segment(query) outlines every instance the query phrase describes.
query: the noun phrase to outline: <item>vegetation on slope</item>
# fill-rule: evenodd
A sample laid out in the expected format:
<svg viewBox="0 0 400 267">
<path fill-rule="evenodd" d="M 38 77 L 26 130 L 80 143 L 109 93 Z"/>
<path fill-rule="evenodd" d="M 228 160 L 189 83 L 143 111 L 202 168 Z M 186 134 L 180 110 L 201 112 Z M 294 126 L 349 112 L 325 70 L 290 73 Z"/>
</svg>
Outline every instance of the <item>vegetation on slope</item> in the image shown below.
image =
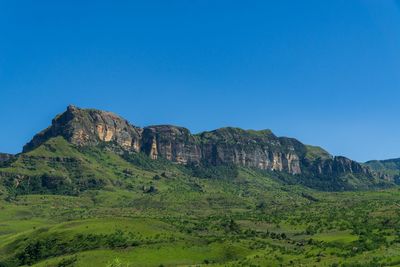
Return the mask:
<svg viewBox="0 0 400 267">
<path fill-rule="evenodd" d="M 332 155 L 331 155 L 325 150 L 320 147 L 316 146 L 306 145 L 306 150 L 307 150 L 306 154 L 306 158 L 311 161 L 313 161 L 319 159 L 328 159 L 332 158 Z"/>
<path fill-rule="evenodd" d="M 364 164 L 366 165 L 376 172 L 380 173 L 381 174 L 386 175 L 390 177 L 394 177 L 396 182 L 400 184 L 400 159 L 388 159 L 390 160 L 386 160 L 378 161 L 379 160 L 369 161 Z"/>
<path fill-rule="evenodd" d="M 154 161 L 139 153 L 117 155 L 108 150 L 107 146 L 79 149 L 71 145 L 61 138 L 54 138 L 34 150 L 19 157 L 0 170 L 3 183 L 0 187 L 0 266 L 8 267 L 28 265 L 37 266 L 229 266 L 395 266 L 400 264 L 400 192 L 397 188 L 366 192 L 321 192 L 302 186 L 295 179 L 305 182 L 304 177 L 227 165 L 218 166 L 192 165 L 186 167 L 161 159 Z"/>
</svg>

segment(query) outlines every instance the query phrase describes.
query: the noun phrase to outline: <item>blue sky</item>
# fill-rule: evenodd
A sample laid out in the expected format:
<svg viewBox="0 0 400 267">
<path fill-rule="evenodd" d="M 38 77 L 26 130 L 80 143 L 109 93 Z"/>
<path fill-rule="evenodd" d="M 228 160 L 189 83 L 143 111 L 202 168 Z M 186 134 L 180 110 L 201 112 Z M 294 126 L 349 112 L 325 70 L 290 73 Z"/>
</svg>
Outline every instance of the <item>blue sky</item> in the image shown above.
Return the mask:
<svg viewBox="0 0 400 267">
<path fill-rule="evenodd" d="M 63 111 L 69 103 L 84 107 L 91 107 L 113 111 L 125 117 L 133 124 L 140 126 L 155 124 L 174 124 L 184 126 L 195 132 L 227 126 L 234 126 L 250 129 L 272 129 L 277 135 L 295 137 L 305 143 L 319 145 L 336 155 L 343 155 L 360 161 L 400 157 L 400 6 L 398 1 L 383 0 L 225 1 L 184 1 L 0 1 L 0 151 L 15 153 L 37 132 L 49 125 L 54 115 Z"/>
</svg>

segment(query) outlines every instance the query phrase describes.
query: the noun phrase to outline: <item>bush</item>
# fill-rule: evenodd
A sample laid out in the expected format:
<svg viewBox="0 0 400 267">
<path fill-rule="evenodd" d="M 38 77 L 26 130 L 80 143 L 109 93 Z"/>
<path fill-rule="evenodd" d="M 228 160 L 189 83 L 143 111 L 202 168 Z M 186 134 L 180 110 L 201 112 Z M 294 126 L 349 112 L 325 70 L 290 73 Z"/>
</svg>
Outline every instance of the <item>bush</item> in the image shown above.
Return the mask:
<svg viewBox="0 0 400 267">
<path fill-rule="evenodd" d="M 191 172 L 192 175 L 197 177 L 209 179 L 233 179 L 237 177 L 239 173 L 238 168 L 236 165 L 230 164 L 226 164 L 215 166 L 217 165 L 213 165 L 206 163 L 204 163 L 199 165 L 191 164 L 187 165 L 187 169 Z"/>
<path fill-rule="evenodd" d="M 31 265 L 48 258 L 89 250 L 101 248 L 124 248 L 138 245 L 137 241 L 133 239 L 132 234 L 127 234 L 120 230 L 116 230 L 114 233 L 106 235 L 98 234 L 100 235 L 90 234 L 86 235 L 80 234 L 75 235 L 72 239 L 67 241 L 56 235 L 46 237 L 33 241 L 29 242 L 26 246 L 21 248 L 14 256 L 12 261 L 17 261 L 15 265 Z M 65 264 L 60 266 L 70 266 L 74 261 L 70 258 L 59 263 Z"/>
</svg>

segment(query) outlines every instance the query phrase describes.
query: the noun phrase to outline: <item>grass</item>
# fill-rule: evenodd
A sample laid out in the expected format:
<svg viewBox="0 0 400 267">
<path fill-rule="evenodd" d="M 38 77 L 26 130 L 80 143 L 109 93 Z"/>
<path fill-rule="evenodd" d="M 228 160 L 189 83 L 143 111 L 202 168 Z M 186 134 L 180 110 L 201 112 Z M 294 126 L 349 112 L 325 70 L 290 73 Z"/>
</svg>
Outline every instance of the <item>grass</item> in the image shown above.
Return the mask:
<svg viewBox="0 0 400 267">
<path fill-rule="evenodd" d="M 328 152 L 320 147 L 316 146 L 307 145 L 306 148 L 307 149 L 306 154 L 306 158 L 310 160 L 311 161 L 313 161 L 319 158 L 322 159 L 328 159 L 332 157 Z"/>
<path fill-rule="evenodd" d="M 318 241 L 327 242 L 346 243 L 351 243 L 359 239 L 358 238 L 357 236 L 345 231 L 332 231 L 334 232 L 329 232 L 317 234 L 312 237 L 314 240 Z"/>
<path fill-rule="evenodd" d="M 111 259 L 118 259 L 120 262 L 129 264 L 129 266 L 135 267 L 170 266 L 184 266 L 197 264 L 201 264 L 205 262 L 221 262 L 239 257 L 247 252 L 244 249 L 239 247 L 217 244 L 198 246 L 189 246 L 182 243 L 176 244 L 160 244 L 156 245 L 124 250 L 97 250 L 84 252 L 69 257 L 76 257 L 77 261 L 75 266 L 105 266 L 114 260 L 108 260 Z M 48 266 L 53 264 L 55 265 L 66 257 L 60 257 L 55 259 L 44 261 L 33 266 Z"/>
<path fill-rule="evenodd" d="M 0 200 L 0 266 L 20 266 L 24 264 L 36 266 L 111 266 L 112 262 L 120 262 L 124 266 L 273 266 L 358 266 L 395 266 L 400 264 L 400 190 L 396 188 L 372 191 L 348 192 L 321 192 L 297 185 L 287 185 L 270 174 L 239 167 L 235 173 L 228 169 L 214 171 L 224 177 L 195 177 L 192 171 L 165 161 L 147 162 L 145 158 L 128 159 L 99 148 L 84 150 L 71 146 L 62 139 L 51 139 L 48 144 L 30 152 L 7 167 L 0 169 L 1 173 L 37 176 L 51 173 L 70 178 L 71 184 L 79 186 L 86 179 L 97 178 L 107 182 L 100 187 L 90 188 L 67 195 L 62 195 L 57 191 L 12 191 L 7 183 L 2 186 Z M 151 193 L 143 189 L 151 186 L 156 189 Z M 5 176 L 5 182 L 12 176 Z"/>
</svg>

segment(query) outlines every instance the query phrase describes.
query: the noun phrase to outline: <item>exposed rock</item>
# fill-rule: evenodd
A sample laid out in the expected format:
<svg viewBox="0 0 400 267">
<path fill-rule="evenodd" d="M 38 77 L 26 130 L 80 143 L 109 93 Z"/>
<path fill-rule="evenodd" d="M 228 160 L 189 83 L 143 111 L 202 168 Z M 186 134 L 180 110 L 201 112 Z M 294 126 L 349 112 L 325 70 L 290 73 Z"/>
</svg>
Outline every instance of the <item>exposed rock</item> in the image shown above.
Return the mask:
<svg viewBox="0 0 400 267">
<path fill-rule="evenodd" d="M 148 186 L 143 186 L 142 189 L 144 193 L 153 193 L 157 192 L 157 189 L 152 185 Z"/>
<path fill-rule="evenodd" d="M 243 166 L 252 167 L 268 170 L 285 171 L 293 174 L 297 174 L 301 173 L 300 158 L 304 156 L 305 152 L 304 145 L 294 139 L 286 138 L 278 138 L 270 130 L 258 131 L 247 131 L 236 128 L 223 128 L 210 132 L 206 132 L 199 135 L 201 142 L 202 154 L 202 158 L 206 161 L 213 164 L 224 163 L 232 163 Z"/>
<path fill-rule="evenodd" d="M 53 137 L 62 136 L 68 141 L 73 144 L 80 146 L 97 145 L 102 142 L 111 142 L 125 150 L 136 151 L 140 151 L 140 142 L 142 129 L 132 126 L 124 119 L 112 113 L 108 112 L 90 109 L 81 109 L 74 106 L 68 106 L 67 111 L 62 114 L 57 116 L 52 122 L 51 126 L 38 134 L 24 147 L 23 151 L 27 152 L 37 147 L 44 142 Z"/>
<path fill-rule="evenodd" d="M 0 162 L 4 162 L 10 160 L 14 157 L 14 155 L 5 153 L 0 153 Z"/>
<path fill-rule="evenodd" d="M 363 174 L 368 176 L 372 176 L 371 170 L 367 167 L 363 166 L 360 164 L 347 158 L 341 156 L 337 156 L 329 159 L 324 158 L 324 159 L 319 158 L 312 162 L 304 161 L 304 165 L 308 167 L 312 172 L 317 174 L 330 176 L 339 175 L 346 173 L 350 173 Z"/>
<path fill-rule="evenodd" d="M 295 139 L 275 136 L 270 130 L 255 131 L 229 127 L 193 135 L 188 129 L 169 125 L 151 126 L 143 128 L 132 126 L 129 122 L 113 113 L 91 109 L 81 109 L 70 105 L 65 112 L 54 119 L 51 126 L 35 136 L 24 148 L 24 152 L 30 151 L 49 139 L 58 136 L 62 136 L 71 143 L 78 146 L 95 146 L 104 143 L 118 151 L 143 152 L 153 159 L 161 157 L 180 164 L 195 164 L 206 163 L 215 165 L 227 163 L 273 171 L 281 171 L 293 174 L 300 174 L 305 173 L 320 176 L 336 176 L 346 173 L 362 174 L 368 177 L 373 175 L 369 169 L 352 160 L 342 157 L 333 157 L 327 152 L 319 147 L 307 146 Z"/>
<path fill-rule="evenodd" d="M 198 137 L 191 135 L 188 129 L 180 127 L 165 125 L 159 126 L 152 126 L 144 128 L 142 139 L 142 151 L 149 155 L 154 159 L 160 156 L 177 163 L 186 164 L 190 162 L 199 163 L 202 159 L 202 155 Z"/>
<path fill-rule="evenodd" d="M 400 184 L 400 158 L 396 158 L 398 159 L 378 160 L 374 160 L 364 163 L 364 165 L 369 167 L 371 169 L 382 179 L 388 181 L 394 181 L 399 184 Z"/>
</svg>

